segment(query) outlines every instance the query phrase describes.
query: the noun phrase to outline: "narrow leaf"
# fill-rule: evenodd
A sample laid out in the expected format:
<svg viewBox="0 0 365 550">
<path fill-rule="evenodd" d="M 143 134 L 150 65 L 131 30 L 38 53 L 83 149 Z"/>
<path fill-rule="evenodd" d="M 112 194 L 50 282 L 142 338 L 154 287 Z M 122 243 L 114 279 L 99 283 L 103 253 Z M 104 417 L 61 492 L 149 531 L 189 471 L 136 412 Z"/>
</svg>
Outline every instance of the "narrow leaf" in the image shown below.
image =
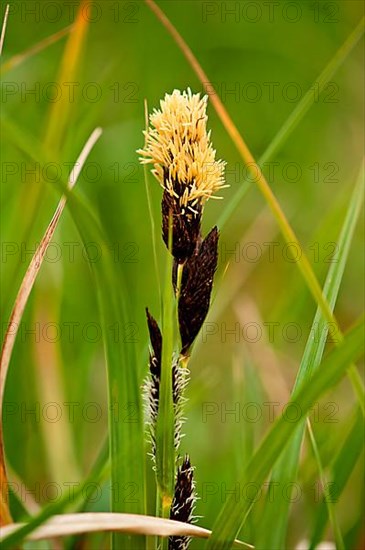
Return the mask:
<svg viewBox="0 0 365 550">
<path fill-rule="evenodd" d="M 331 466 L 332 478 L 335 484 L 335 492 L 334 499 L 337 502 L 360 456 L 364 446 L 364 440 L 363 436 L 364 430 L 364 418 L 360 410 L 358 410 L 351 430 L 344 442 L 343 437 L 341 433 L 341 446 L 339 446 L 339 451 Z M 328 509 L 325 497 L 323 497 L 315 516 L 314 526 L 311 537 L 310 550 L 314 550 L 321 540 L 325 530 L 328 520 Z"/>
</svg>

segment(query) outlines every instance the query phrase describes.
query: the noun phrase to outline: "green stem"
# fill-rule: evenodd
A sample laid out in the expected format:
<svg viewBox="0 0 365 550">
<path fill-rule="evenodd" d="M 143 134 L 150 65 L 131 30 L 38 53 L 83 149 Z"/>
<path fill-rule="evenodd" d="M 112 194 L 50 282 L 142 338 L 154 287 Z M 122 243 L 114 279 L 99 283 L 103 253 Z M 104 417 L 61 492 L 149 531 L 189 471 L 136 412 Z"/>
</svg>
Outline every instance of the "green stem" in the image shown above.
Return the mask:
<svg viewBox="0 0 365 550">
<path fill-rule="evenodd" d="M 156 465 L 157 487 L 159 496 L 160 512 L 161 517 L 168 517 L 173 496 L 175 472 L 174 422 L 174 413 L 172 389 L 172 362 L 174 346 L 174 310 L 173 295 L 171 287 L 171 276 L 173 265 L 173 259 L 171 254 L 168 254 L 164 287 L 163 314 L 163 326 L 162 335 L 163 337 L 159 403 L 156 427 Z M 172 219 L 170 215 L 169 226 L 169 251 L 172 251 Z"/>
<path fill-rule="evenodd" d="M 182 273 L 183 275 L 184 264 L 179 263 L 177 269 L 176 286 L 176 290 L 175 294 L 176 298 L 176 317 L 177 337 L 179 344 L 180 350 L 182 346 L 182 344 L 179 327 L 179 320 L 178 305 L 181 291 Z"/>
<path fill-rule="evenodd" d="M 184 265 L 179 263 L 177 269 L 177 273 L 176 292 L 176 301 L 178 302 L 180 296 L 181 288 L 181 284 L 183 271 Z"/>
</svg>

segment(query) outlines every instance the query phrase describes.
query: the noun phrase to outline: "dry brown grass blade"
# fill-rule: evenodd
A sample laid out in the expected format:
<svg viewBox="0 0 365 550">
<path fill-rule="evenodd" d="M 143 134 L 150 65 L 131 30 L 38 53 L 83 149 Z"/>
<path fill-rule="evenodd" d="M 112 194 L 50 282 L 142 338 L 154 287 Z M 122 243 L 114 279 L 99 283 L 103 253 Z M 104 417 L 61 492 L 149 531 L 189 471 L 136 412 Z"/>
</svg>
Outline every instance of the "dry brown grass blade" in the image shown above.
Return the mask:
<svg viewBox="0 0 365 550">
<path fill-rule="evenodd" d="M 12 520 L 8 504 L 8 489 L 4 458 L 3 443 L 2 435 L 0 438 L 0 526 L 9 524 Z M 1 434 L 1 427 L 0 429 L 0 436 Z"/>
<path fill-rule="evenodd" d="M 66 27 L 47 37 L 36 44 L 30 48 L 21 53 L 17 54 L 13 56 L 1 65 L 0 70 L 2 74 L 3 74 L 16 67 L 34 55 L 45 49 L 49 46 L 55 43 L 73 30 L 75 24 L 73 24 Z"/>
<path fill-rule="evenodd" d="M 10 516 L 7 503 L 7 484 L 5 464 L 3 444 L 2 421 L 2 409 L 6 379 L 11 356 L 20 322 L 31 291 L 43 261 L 48 246 L 53 236 L 66 202 L 66 197 L 63 196 L 60 201 L 41 241 L 31 261 L 25 274 L 20 287 L 11 313 L 2 348 L 0 358 L 0 464 L 1 500 L 0 511 L 1 515 L 0 522 L 9 523 Z M 100 128 L 96 128 L 92 133 L 83 148 L 70 175 L 69 179 L 68 188 L 72 189 L 76 182 L 84 164 L 91 150 L 100 136 L 102 131 Z"/>
<path fill-rule="evenodd" d="M 266 201 L 274 216 L 287 242 L 294 243 L 302 250 L 303 250 L 280 205 L 244 140 L 227 111 L 209 79 L 190 48 L 174 26 L 157 4 L 152 0 L 144 0 L 151 10 L 168 31 L 197 75 L 203 86 L 209 86 L 210 92 L 210 100 L 225 128 L 232 140 Z M 337 326 L 337 322 L 327 302 L 324 297 L 320 286 L 306 255 L 302 253 L 301 257 L 297 264 L 314 298 L 320 307 L 326 320 L 333 323 Z"/>
<path fill-rule="evenodd" d="M 209 538 L 211 531 L 191 524 L 150 516 L 133 514 L 111 513 L 79 513 L 77 514 L 69 514 L 54 516 L 45 524 L 34 531 L 29 536 L 29 540 L 42 540 L 56 537 L 60 537 L 85 533 L 89 532 L 112 531 L 117 531 L 129 534 L 169 537 L 170 536 L 186 536 L 200 538 Z M 9 535 L 24 524 L 13 524 L 5 527 L 1 528 L 1 539 Z M 244 542 L 236 540 L 234 544 L 237 547 L 254 549 L 253 545 Z"/>
</svg>

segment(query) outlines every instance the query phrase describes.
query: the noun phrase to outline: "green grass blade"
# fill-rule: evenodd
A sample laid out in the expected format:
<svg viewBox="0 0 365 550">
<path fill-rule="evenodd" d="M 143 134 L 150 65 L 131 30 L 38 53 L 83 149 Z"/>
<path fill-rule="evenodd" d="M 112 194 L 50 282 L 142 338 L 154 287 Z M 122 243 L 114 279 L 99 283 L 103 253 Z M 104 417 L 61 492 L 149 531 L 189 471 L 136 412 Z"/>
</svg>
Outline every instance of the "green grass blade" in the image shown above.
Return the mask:
<svg viewBox="0 0 365 550">
<path fill-rule="evenodd" d="M 151 236 L 152 246 L 154 265 L 156 280 L 157 287 L 159 291 L 159 296 L 161 300 L 161 281 L 158 262 L 157 254 L 156 231 L 156 225 L 153 212 L 152 200 L 151 195 L 149 182 L 148 177 L 149 176 L 147 166 L 145 163 L 143 167 L 144 178 L 146 193 L 151 229 Z M 145 130 L 148 131 L 148 111 L 147 100 L 145 100 Z"/>
<path fill-rule="evenodd" d="M 332 263 L 329 270 L 324 287 L 324 294 L 332 310 L 334 309 L 347 260 L 352 239 L 357 220 L 361 209 L 363 193 L 363 169 L 361 169 L 347 212 L 338 241 L 338 262 Z M 328 333 L 328 323 L 324 318 L 321 309 L 317 308 L 309 338 L 307 342 L 295 383 L 292 395 L 295 396 L 299 388 L 310 379 L 313 373 L 319 366 L 323 355 Z M 258 535 L 256 543 L 257 548 L 275 547 L 280 548 L 284 546 L 287 528 L 290 504 L 287 499 L 280 499 L 270 503 L 270 499 L 266 499 L 263 515 L 261 519 L 263 528 Z M 305 428 L 304 421 L 301 426 L 273 469 L 271 481 L 280 484 L 292 482 L 296 480 L 301 445 Z"/>
<path fill-rule="evenodd" d="M 122 343 L 111 328 L 125 326 L 125 320 L 128 319 L 126 306 L 123 302 L 123 296 L 119 293 L 114 272 L 105 265 L 105 260 L 103 268 L 95 270 L 96 286 L 98 293 L 105 347 L 105 352 L 108 370 L 109 410 L 109 422 L 112 490 L 111 495 L 111 508 L 112 512 L 138 513 L 143 514 L 145 509 L 144 458 L 145 454 L 142 406 L 140 396 L 140 382 L 137 376 L 137 363 L 133 347 L 129 344 Z M 145 548 L 145 537 L 133 537 L 116 533 L 112 533 L 113 547 L 118 548 L 124 547 Z M 119 274 L 118 281 L 119 288 L 125 285 L 121 285 L 121 274 Z M 132 494 L 132 497 L 126 498 L 126 494 Z"/>
<path fill-rule="evenodd" d="M 167 256 L 163 298 L 162 357 L 159 403 L 156 431 L 156 469 L 157 481 L 161 500 L 160 504 L 162 517 L 168 517 L 173 494 L 175 462 L 174 433 L 174 413 L 172 391 L 172 361 L 174 345 L 174 301 L 172 289 L 171 277 L 173 262 L 173 256 L 168 252 Z M 172 246 L 172 220 L 170 220 L 169 238 L 169 242 Z"/>
<path fill-rule="evenodd" d="M 332 472 L 332 477 L 335 481 L 335 493 L 333 497 L 336 502 L 338 500 L 359 458 L 364 446 L 364 441 L 363 437 L 364 429 L 364 418 L 360 410 L 358 410 L 352 428 L 345 441 L 341 440 L 341 446 L 331 468 Z M 328 509 L 324 496 L 316 513 L 314 525 L 312 533 L 310 545 L 310 550 L 314 550 L 321 540 L 327 524 L 328 518 Z"/>
<path fill-rule="evenodd" d="M 301 412 L 301 417 L 305 416 L 316 401 L 340 381 L 350 363 L 357 360 L 363 352 L 363 339 L 364 323 L 362 319 L 346 336 L 339 346 L 333 349 L 323 362 L 322 368 L 313 375 L 312 379 L 306 382 L 299 390 L 294 399 L 289 401 L 288 407 L 293 406 Z M 250 461 L 241 480 L 240 486 L 244 487 L 247 482 L 254 483 L 258 490 L 261 486 L 287 443 L 295 433 L 301 421 L 295 422 L 288 422 L 283 414 L 277 420 Z M 243 524 L 254 503 L 255 497 L 251 500 L 247 498 L 236 501 L 236 496 L 231 494 L 222 508 L 214 526 L 212 535 L 208 542 L 207 548 L 217 550 L 225 550 L 231 548 L 233 540 Z"/>
<path fill-rule="evenodd" d="M 352 196 L 349 204 L 344 222 L 338 240 L 338 251 L 337 262 L 331 263 L 326 279 L 324 287 L 324 293 L 332 310 L 334 309 L 349 253 L 354 232 L 359 216 L 363 202 L 364 184 L 364 167 L 362 166 L 360 170 Z M 306 346 L 293 391 L 295 391 L 300 384 L 309 377 L 318 366 L 321 360 L 326 342 L 329 327 L 327 321 L 323 317 L 322 311 L 318 307 L 313 324 L 313 331 L 317 327 L 319 337 L 317 345 L 315 339 L 309 340 Z"/>
<path fill-rule="evenodd" d="M 325 496 L 325 501 L 330 519 L 336 543 L 337 550 L 345 550 L 345 547 L 342 535 L 337 519 L 336 513 L 330 495 L 329 497 Z M 309 435 L 312 447 L 316 460 L 321 482 L 322 486 L 325 487 L 327 483 L 322 462 L 317 444 L 312 427 L 311 423 L 309 419 L 307 419 L 307 428 Z"/>
<path fill-rule="evenodd" d="M 151 233 L 152 249 L 153 253 L 154 267 L 156 280 L 156 284 L 158 289 L 159 295 L 161 298 L 161 290 L 159 269 L 158 262 L 157 254 L 155 222 L 153 212 L 153 210 L 150 189 L 148 178 L 148 173 L 146 165 L 143 166 L 144 173 L 144 177 L 146 193 L 149 215 L 150 219 Z"/>
</svg>

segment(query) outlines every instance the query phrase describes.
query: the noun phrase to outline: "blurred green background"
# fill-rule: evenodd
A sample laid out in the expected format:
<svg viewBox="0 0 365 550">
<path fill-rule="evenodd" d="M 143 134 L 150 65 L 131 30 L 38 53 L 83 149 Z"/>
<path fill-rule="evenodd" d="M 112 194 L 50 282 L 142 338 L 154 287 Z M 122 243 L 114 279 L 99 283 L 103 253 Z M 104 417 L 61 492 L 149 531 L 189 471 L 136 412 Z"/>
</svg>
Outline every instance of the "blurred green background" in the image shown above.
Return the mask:
<svg viewBox="0 0 365 550">
<path fill-rule="evenodd" d="M 128 323 L 115 329 L 117 345 L 135 346 L 142 382 L 147 370 L 147 332 L 143 309 L 147 306 L 159 318 L 159 294 L 153 266 L 150 224 L 144 179 L 136 150 L 143 145 L 144 99 L 150 112 L 174 88 L 205 91 L 175 43 L 143 2 L 103 2 L 93 2 L 82 56 L 71 81 L 59 81 L 67 35 L 2 73 L 2 113 L 34 141 L 48 143 L 54 151 L 57 167 L 65 178 L 91 131 L 99 125 L 104 132 L 90 155 L 76 187 L 101 221 L 115 254 L 115 266 L 128 287 Z M 228 490 L 233 490 L 238 473 L 271 423 L 266 403 L 276 403 L 275 415 L 288 398 L 309 333 L 316 307 L 260 194 L 254 183 L 221 232 L 219 265 L 214 292 L 214 302 L 191 359 L 191 379 L 182 452 L 188 452 L 196 469 L 199 523 L 210 529 Z M 96 293 L 80 237 L 66 208 L 25 312 L 11 362 L 5 397 L 5 443 L 8 460 L 14 473 L 38 493 L 41 505 L 55 495 L 43 489 L 51 482 L 79 481 L 93 462 L 107 431 L 106 379 Z M 306 91 L 316 87 L 316 78 L 361 19 L 365 7 L 361 1 L 329 2 L 208 2 L 177 0 L 159 2 L 199 60 L 257 160 Z M 336 242 L 361 161 L 363 149 L 363 51 L 359 43 L 264 172 L 322 283 L 332 260 L 336 260 Z M 52 169 L 34 165 L 4 131 L 2 137 L 1 233 L 2 237 L 1 304 L 3 337 L 14 299 L 35 247 L 40 240 L 56 206 L 60 192 L 54 184 Z M 79 2 L 26 2 L 12 2 L 3 52 L 4 64 L 73 22 Z M 355 398 L 347 378 L 319 404 L 315 431 L 325 464 L 346 435 Z M 363 213 L 353 241 L 335 312 L 343 331 L 363 312 Z M 317 509 L 315 494 L 318 474 L 310 447 L 304 447 L 298 481 L 300 497 L 291 511 L 289 548 L 306 538 Z M 349 546 L 361 548 L 362 475 L 359 462 L 337 506 L 340 524 Z M 226 202 L 244 181 L 246 169 L 213 109 L 208 107 L 209 125 L 218 157 L 227 161 L 227 188 L 222 192 Z M 210 200 L 204 212 L 204 233 L 216 223 L 225 202 Z M 156 225 L 159 229 L 161 189 L 151 175 L 149 179 Z M 254 544 L 261 502 L 241 536 Z M 50 115 L 60 107 L 59 128 L 49 129 Z M 92 509 L 107 510 L 108 496 L 103 494 Z M 103 261 L 98 243 L 89 244 L 96 261 Z M 158 258 L 163 267 L 166 253 L 158 238 Z M 335 423 L 325 422 L 332 402 Z M 254 401 L 258 419 L 245 405 Z M 70 403 L 76 403 L 72 422 L 70 416 Z M 36 406 L 36 414 L 25 413 Z"/>
</svg>

